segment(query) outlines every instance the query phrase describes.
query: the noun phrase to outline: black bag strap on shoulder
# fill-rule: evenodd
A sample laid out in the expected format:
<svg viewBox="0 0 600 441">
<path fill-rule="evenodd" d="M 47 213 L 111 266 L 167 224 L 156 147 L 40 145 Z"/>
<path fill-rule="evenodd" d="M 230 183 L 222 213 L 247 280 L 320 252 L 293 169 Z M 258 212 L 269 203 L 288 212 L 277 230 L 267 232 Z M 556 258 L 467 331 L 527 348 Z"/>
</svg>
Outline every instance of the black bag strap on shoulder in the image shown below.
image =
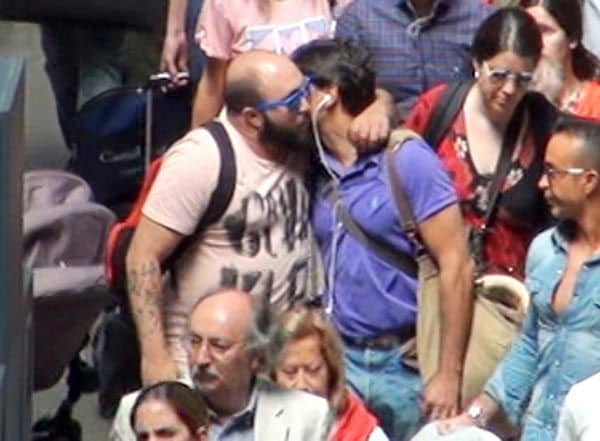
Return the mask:
<svg viewBox="0 0 600 441">
<path fill-rule="evenodd" d="M 209 132 L 216 142 L 219 151 L 220 163 L 219 175 L 216 187 L 212 193 L 206 209 L 202 217 L 199 221 L 194 232 L 190 235 L 184 238 L 164 264 L 165 267 L 173 269 L 173 263 L 179 259 L 183 253 L 203 230 L 220 219 L 224 214 L 232 199 L 235 188 L 237 174 L 237 170 L 234 151 L 229 136 L 221 122 L 214 120 L 202 126 Z"/>
<path fill-rule="evenodd" d="M 489 188 L 488 195 L 488 205 L 484 217 L 484 223 L 482 229 L 487 230 L 493 221 L 500 197 L 503 184 L 512 164 L 512 157 L 517 145 L 522 127 L 522 123 L 526 109 L 526 103 L 523 101 L 516 111 L 507 128 L 502 141 L 500 156 L 497 163 L 492 181 Z"/>
<path fill-rule="evenodd" d="M 462 107 L 465 99 L 474 82 L 465 80 L 450 83 L 439 99 L 424 132 L 423 137 L 434 150 L 438 150 L 439 144 L 446 134 Z M 489 226 L 493 217 L 504 179 L 510 168 L 511 160 L 519 133 L 520 126 L 519 122 L 523 115 L 525 105 L 521 104 L 511 121 L 503 140 L 502 148 L 488 196 L 489 203 L 486 211 L 484 225 Z"/>
<path fill-rule="evenodd" d="M 451 82 L 443 92 L 439 99 L 423 134 L 423 138 L 433 149 L 437 151 L 439 144 L 446 134 L 462 107 L 467 94 L 473 84 L 472 81 L 462 81 Z"/>
<path fill-rule="evenodd" d="M 212 121 L 204 125 L 204 126 L 215 140 L 219 150 L 220 162 L 220 168 L 217 185 L 211 196 L 205 212 L 201 220 L 200 220 L 192 237 L 198 234 L 208 226 L 214 223 L 222 217 L 230 203 L 235 189 L 237 171 L 235 157 L 232 145 L 229 137 L 222 123 L 216 121 Z"/>
</svg>

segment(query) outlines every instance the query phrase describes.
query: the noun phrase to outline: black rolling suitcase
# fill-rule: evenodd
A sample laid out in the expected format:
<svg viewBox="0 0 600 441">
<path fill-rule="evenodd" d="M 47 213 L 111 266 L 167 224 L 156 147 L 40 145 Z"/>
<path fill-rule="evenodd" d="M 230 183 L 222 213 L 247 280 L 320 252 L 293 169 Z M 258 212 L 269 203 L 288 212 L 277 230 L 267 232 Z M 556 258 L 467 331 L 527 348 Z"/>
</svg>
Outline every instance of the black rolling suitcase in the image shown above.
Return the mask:
<svg viewBox="0 0 600 441">
<path fill-rule="evenodd" d="M 166 88 L 171 79 L 167 73 L 159 73 L 150 77 L 146 85 L 140 88 L 122 87 L 107 91 L 90 100 L 82 106 L 74 122 L 72 167 L 90 186 L 97 201 L 112 208 L 117 213 L 126 214 L 139 192 L 152 160 L 163 153 L 171 145 L 189 130 L 191 116 L 192 86 L 172 90 Z M 106 310 L 92 339 L 94 364 L 98 377 L 98 394 L 100 415 L 108 419 L 114 415 L 121 396 L 140 387 L 138 342 L 135 327 L 126 298 L 114 293 L 118 303 Z"/>
<path fill-rule="evenodd" d="M 73 126 L 73 156 L 71 165 L 74 172 L 80 175 L 91 187 L 97 201 L 108 206 L 133 201 L 138 193 L 146 171 L 152 159 L 161 154 L 174 142 L 189 130 L 191 117 L 192 93 L 191 86 L 171 90 L 166 87 L 170 81 L 169 73 L 160 73 L 151 76 L 143 87 L 121 87 L 109 90 L 93 98 L 84 104 L 77 114 Z"/>
</svg>

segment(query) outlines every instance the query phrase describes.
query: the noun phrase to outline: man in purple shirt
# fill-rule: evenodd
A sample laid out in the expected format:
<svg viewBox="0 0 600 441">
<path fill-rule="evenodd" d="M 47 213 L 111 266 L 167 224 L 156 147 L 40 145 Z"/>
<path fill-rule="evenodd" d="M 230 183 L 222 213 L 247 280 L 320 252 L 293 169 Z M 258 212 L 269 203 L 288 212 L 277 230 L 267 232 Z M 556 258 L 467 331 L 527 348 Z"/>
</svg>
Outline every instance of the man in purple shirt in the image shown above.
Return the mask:
<svg viewBox="0 0 600 441">
<path fill-rule="evenodd" d="M 312 221 L 323 254 L 328 284 L 325 306 L 326 311 L 339 330 L 345 343 L 345 356 L 349 382 L 379 418 L 384 430 L 392 440 L 409 439 L 425 415 L 435 419 L 459 412 L 461 376 L 471 320 L 473 299 L 471 294 L 472 262 L 468 254 L 464 229 L 453 184 L 434 152 L 422 141 L 409 139 L 393 158 L 393 165 L 402 179 L 418 224 L 419 235 L 439 265 L 442 302 L 442 348 L 440 368 L 423 389 L 418 372 L 407 365 L 398 348 L 415 334 L 417 280 L 386 261 L 349 231 L 341 220 L 340 203 L 344 205 L 350 215 L 367 235 L 399 252 L 414 255 L 414 247 L 402 230 L 391 193 L 382 152 L 363 154 L 347 138 L 348 127 L 354 117 L 374 100 L 375 76 L 366 51 L 354 43 L 335 40 L 323 40 L 310 43 L 294 53 L 294 59 L 302 71 L 313 80 L 317 90 L 310 98 L 315 134 L 324 170 L 315 179 Z M 341 198 L 334 203 L 331 197 L 332 184 Z"/>
<path fill-rule="evenodd" d="M 354 39 L 370 51 L 373 58 L 379 86 L 392 94 L 397 104 L 401 117 L 405 117 L 420 94 L 437 84 L 468 77 L 472 74 L 471 59 L 469 50 L 473 35 L 478 26 L 494 9 L 483 4 L 483 0 L 355 0 L 346 7 L 337 23 L 336 37 Z"/>
</svg>

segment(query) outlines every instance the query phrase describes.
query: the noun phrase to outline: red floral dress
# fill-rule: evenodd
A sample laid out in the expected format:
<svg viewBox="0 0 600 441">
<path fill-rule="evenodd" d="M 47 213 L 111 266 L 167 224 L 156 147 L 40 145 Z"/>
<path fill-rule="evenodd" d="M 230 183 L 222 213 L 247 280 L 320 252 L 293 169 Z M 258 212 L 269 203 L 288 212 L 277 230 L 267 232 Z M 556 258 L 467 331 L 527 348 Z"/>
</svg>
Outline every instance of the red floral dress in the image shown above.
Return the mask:
<svg viewBox="0 0 600 441">
<path fill-rule="evenodd" d="M 485 251 L 487 266 L 486 273 L 504 273 L 520 279 L 524 278 L 524 266 L 527 249 L 534 236 L 547 222 L 547 211 L 542 194 L 537 185 L 542 170 L 544 147 L 537 145 L 532 132 L 528 130 L 525 134 L 518 155 L 514 158 L 504 182 L 496 212 L 485 239 Z M 481 227 L 488 204 L 488 191 L 494 176 L 479 174 L 475 167 L 470 154 L 469 144 L 466 134 L 464 112 L 461 111 L 438 147 L 437 152 L 453 180 L 461 205 L 463 215 L 467 223 L 473 227 Z M 408 127 L 422 134 L 446 85 L 442 85 L 432 89 L 421 96 L 406 123 Z"/>
</svg>

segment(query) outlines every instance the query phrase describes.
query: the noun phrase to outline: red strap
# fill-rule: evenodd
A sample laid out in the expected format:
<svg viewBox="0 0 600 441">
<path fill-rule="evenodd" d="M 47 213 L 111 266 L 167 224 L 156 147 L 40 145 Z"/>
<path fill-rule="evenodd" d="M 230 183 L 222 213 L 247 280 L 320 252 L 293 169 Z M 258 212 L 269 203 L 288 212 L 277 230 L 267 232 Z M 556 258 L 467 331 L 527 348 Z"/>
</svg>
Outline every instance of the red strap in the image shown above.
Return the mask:
<svg viewBox="0 0 600 441">
<path fill-rule="evenodd" d="M 367 441 L 370 435 L 378 425 L 377 419 L 366 407 L 359 397 L 352 392 L 348 392 L 348 402 L 346 410 L 338 419 L 337 424 L 337 429 L 329 441 Z"/>
</svg>

